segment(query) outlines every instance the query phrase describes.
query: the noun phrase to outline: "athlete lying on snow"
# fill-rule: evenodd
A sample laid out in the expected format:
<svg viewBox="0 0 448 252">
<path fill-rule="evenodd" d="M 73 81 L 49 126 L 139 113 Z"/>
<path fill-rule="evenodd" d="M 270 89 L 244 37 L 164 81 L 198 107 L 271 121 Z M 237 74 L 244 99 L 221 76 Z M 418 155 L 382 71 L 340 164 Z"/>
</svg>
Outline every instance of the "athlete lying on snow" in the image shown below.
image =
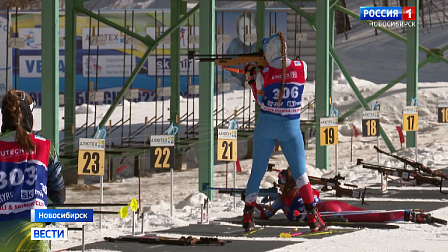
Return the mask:
<svg viewBox="0 0 448 252">
<path fill-rule="evenodd" d="M 289 168 L 278 173 L 278 183 L 281 193 L 280 197 L 276 199 L 272 205 L 266 208 L 256 204 L 256 211 L 261 219 L 270 219 L 278 210 L 282 209 L 287 218 L 292 221 L 306 221 L 307 218 L 305 206 L 299 191 L 292 176 Z M 404 221 L 404 211 L 398 212 L 369 213 L 363 214 L 335 214 L 330 217 L 343 217 L 352 222 L 374 222 L 397 221 Z M 366 209 L 356 207 L 341 201 L 328 201 L 322 202 L 319 197 L 319 192 L 313 188 L 315 202 L 319 213 L 330 212 L 359 211 L 365 211 Z M 325 220 L 324 216 L 321 217 Z"/>
</svg>

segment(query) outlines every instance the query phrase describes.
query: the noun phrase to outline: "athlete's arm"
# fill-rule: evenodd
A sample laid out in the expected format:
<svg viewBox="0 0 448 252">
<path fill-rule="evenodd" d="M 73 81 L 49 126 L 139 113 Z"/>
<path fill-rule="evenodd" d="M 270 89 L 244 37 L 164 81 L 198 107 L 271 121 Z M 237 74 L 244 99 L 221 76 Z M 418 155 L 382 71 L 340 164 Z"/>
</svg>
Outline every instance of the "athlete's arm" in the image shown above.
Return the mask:
<svg viewBox="0 0 448 252">
<path fill-rule="evenodd" d="M 52 203 L 57 204 L 64 204 L 66 197 L 66 189 L 64 179 L 61 172 L 62 166 L 59 160 L 56 152 L 53 149 L 50 154 L 49 160 L 48 173 L 48 180 L 47 184 L 48 188 L 48 197 Z"/>
</svg>

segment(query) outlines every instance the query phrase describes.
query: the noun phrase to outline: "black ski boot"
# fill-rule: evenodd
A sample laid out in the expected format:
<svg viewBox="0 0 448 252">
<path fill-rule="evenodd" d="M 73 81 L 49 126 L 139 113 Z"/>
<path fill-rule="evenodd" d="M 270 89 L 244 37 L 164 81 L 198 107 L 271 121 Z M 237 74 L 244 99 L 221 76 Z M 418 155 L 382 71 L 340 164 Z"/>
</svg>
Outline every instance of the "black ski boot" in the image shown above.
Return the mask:
<svg viewBox="0 0 448 252">
<path fill-rule="evenodd" d="M 248 206 L 246 205 L 243 212 L 243 218 L 242 223 L 243 221 L 243 229 L 244 227 L 245 231 L 249 231 L 254 229 L 255 225 L 254 221 L 252 217 L 254 212 L 254 207 L 252 206 Z"/>
<path fill-rule="evenodd" d="M 322 219 L 320 213 L 319 214 L 315 203 L 311 203 L 313 204 L 305 204 L 305 208 L 307 211 L 307 217 L 309 224 L 310 228 L 312 232 L 317 231 L 321 231 L 328 230 L 328 229 L 325 223 Z"/>
</svg>

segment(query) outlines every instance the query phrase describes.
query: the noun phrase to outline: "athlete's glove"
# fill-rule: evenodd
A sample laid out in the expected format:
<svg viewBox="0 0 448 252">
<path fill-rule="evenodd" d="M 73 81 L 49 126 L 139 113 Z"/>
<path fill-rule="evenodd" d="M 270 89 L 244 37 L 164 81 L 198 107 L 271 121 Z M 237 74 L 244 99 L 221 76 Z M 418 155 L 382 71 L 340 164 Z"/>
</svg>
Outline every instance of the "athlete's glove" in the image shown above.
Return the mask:
<svg viewBox="0 0 448 252">
<path fill-rule="evenodd" d="M 247 64 L 244 68 L 245 74 L 246 72 L 246 80 L 248 81 L 249 85 L 253 85 L 251 84 L 255 83 L 256 69 L 256 67 L 250 64 Z"/>
</svg>

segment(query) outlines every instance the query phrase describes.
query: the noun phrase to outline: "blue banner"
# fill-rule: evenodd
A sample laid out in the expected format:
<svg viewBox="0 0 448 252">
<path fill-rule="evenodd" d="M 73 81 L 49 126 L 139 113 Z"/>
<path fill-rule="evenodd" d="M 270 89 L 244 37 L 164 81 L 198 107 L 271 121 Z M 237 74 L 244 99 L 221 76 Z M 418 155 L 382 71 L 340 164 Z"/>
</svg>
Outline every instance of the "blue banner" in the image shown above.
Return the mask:
<svg viewBox="0 0 448 252">
<path fill-rule="evenodd" d="M 402 7 L 360 7 L 360 20 L 402 20 Z"/>
<path fill-rule="evenodd" d="M 93 222 L 93 209 L 32 209 L 31 212 L 31 222 Z"/>
</svg>

